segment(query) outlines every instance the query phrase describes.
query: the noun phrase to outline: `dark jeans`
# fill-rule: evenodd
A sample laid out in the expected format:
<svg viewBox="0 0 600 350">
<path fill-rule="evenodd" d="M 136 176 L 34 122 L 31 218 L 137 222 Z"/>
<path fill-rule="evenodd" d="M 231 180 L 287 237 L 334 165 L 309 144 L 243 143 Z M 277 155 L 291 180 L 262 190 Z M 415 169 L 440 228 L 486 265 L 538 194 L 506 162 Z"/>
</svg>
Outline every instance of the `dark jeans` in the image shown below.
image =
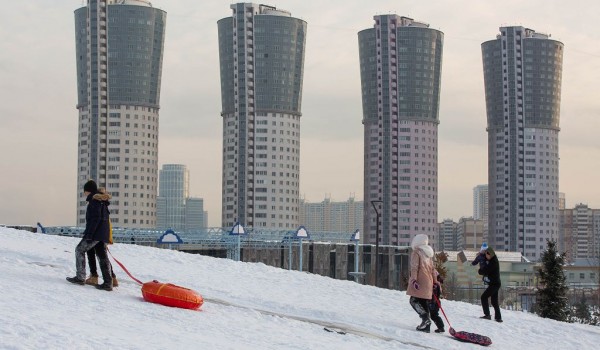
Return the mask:
<svg viewBox="0 0 600 350">
<path fill-rule="evenodd" d="M 103 242 L 95 241 L 83 238 L 77 246 L 75 250 L 76 268 L 76 277 L 81 280 L 85 280 L 86 276 L 85 256 L 87 251 L 94 250 L 95 246 L 99 246 L 103 249 L 97 249 L 96 253 L 98 254 L 99 261 L 102 274 L 104 282 L 112 283 L 112 278 L 110 272 L 112 268 L 111 267 L 106 253 L 106 249 Z"/>
<path fill-rule="evenodd" d="M 498 293 L 501 286 L 499 285 L 489 285 L 488 287 L 481 296 L 481 302 L 484 314 L 484 315 L 490 316 L 490 312 L 488 300 L 491 296 L 491 303 L 495 311 L 495 319 L 497 320 L 502 319 L 498 301 Z"/>
<path fill-rule="evenodd" d="M 103 252 L 98 252 L 99 249 L 103 250 L 105 255 L 107 255 L 106 253 L 106 244 L 102 243 L 104 244 L 97 244 L 94 248 L 87 251 L 88 265 L 89 265 L 90 273 L 93 276 L 98 276 L 96 261 L 96 256 L 100 256 Z M 109 261 L 111 277 L 115 279 L 116 276 L 110 263 L 110 261 L 107 256 L 107 260 Z"/>
</svg>

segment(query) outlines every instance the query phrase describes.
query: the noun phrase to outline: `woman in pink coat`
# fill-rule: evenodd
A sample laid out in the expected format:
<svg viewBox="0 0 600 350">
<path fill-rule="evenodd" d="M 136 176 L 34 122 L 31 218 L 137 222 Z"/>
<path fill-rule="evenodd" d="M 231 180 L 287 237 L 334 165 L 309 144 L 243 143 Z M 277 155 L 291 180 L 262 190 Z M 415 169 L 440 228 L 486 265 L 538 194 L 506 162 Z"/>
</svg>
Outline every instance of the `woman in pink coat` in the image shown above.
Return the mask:
<svg viewBox="0 0 600 350">
<path fill-rule="evenodd" d="M 428 244 L 428 237 L 424 234 L 418 234 L 413 239 L 411 244 L 412 252 L 410 262 L 410 275 L 407 293 L 410 297 L 410 303 L 414 310 L 418 313 L 423 322 L 416 328 L 418 331 L 429 332 L 431 323 L 429 311 L 428 303 L 432 298 L 432 293 L 435 276 L 435 270 L 432 259 L 434 255 L 434 251 Z"/>
</svg>

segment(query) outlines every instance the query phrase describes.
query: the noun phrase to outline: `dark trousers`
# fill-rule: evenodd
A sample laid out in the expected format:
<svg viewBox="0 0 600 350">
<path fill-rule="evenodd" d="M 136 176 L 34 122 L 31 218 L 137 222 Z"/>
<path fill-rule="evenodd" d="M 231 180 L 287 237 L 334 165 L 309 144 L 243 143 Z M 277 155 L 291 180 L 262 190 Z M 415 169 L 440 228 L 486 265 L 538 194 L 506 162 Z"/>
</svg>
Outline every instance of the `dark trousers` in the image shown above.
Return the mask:
<svg viewBox="0 0 600 350">
<path fill-rule="evenodd" d="M 423 320 L 428 320 L 429 318 L 429 309 L 428 304 L 429 300 L 415 297 L 411 296 L 409 301 L 414 310 L 416 311 Z"/>
<path fill-rule="evenodd" d="M 429 303 L 429 308 L 431 320 L 433 321 L 438 329 L 444 329 L 444 323 L 442 319 L 439 314 L 439 309 L 440 309 L 434 297 Z"/>
<path fill-rule="evenodd" d="M 96 261 L 96 256 L 101 257 L 99 256 L 103 254 L 107 256 L 107 261 L 109 261 L 110 270 L 111 278 L 115 278 L 116 276 L 112 268 L 112 263 L 111 265 L 106 252 L 106 244 L 97 244 L 94 248 L 87 251 L 88 264 L 89 266 L 91 276 L 98 276 Z M 103 250 L 103 252 L 98 252 L 98 250 Z"/>
<path fill-rule="evenodd" d="M 103 248 L 96 251 L 98 255 L 100 267 L 104 282 L 112 283 L 112 278 L 110 272 L 112 269 L 106 253 L 106 249 L 103 242 L 95 241 L 83 238 L 75 249 L 76 269 L 77 270 L 76 275 L 78 279 L 85 280 L 86 276 L 86 269 L 85 262 L 86 252 L 95 250 L 96 245 Z"/>
<path fill-rule="evenodd" d="M 498 293 L 501 286 L 499 285 L 489 285 L 488 287 L 481 296 L 481 302 L 484 314 L 484 315 L 489 316 L 490 312 L 488 300 L 491 296 L 491 303 L 495 311 L 495 319 L 497 320 L 502 319 L 498 299 Z"/>
</svg>

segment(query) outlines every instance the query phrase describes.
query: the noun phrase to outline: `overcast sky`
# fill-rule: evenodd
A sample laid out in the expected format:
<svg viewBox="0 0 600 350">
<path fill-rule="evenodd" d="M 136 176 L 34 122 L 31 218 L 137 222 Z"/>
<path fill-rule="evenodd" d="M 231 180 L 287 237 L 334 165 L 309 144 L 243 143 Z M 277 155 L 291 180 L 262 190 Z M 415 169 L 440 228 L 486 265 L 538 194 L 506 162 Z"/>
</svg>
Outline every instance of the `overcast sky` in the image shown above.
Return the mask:
<svg viewBox="0 0 600 350">
<path fill-rule="evenodd" d="M 480 43 L 496 38 L 500 26 L 521 25 L 550 35 L 565 44 L 559 142 L 560 156 L 560 191 L 565 193 L 568 208 L 580 202 L 600 209 L 600 136 L 600 97 L 597 86 L 600 79 L 600 3 L 596 0 L 567 2 L 563 0 L 498 1 L 350 0 L 329 1 L 315 0 L 276 0 L 264 3 L 289 11 L 308 23 L 302 104 L 300 193 L 310 202 L 320 202 L 327 196 L 336 201 L 345 201 L 351 196 L 363 200 L 363 133 L 357 31 L 373 27 L 373 15 L 393 13 L 429 23 L 431 27 L 445 32 L 444 43 L 439 135 L 439 220 L 472 215 L 472 190 L 475 185 L 487 183 L 487 136 L 481 52 Z M 81 0 L 3 1 L 0 16 L 0 224 L 34 224 L 39 221 L 48 226 L 74 225 L 76 212 L 77 130 L 74 11 L 86 2 Z M 155 0 L 153 5 L 167 12 L 167 21 L 160 107 L 159 166 L 172 163 L 185 164 L 190 171 L 191 196 L 204 198 L 210 226 L 220 226 L 221 194 L 221 160 L 222 130 L 217 35 L 217 20 L 231 15 L 230 1 L 204 0 Z"/>
</svg>

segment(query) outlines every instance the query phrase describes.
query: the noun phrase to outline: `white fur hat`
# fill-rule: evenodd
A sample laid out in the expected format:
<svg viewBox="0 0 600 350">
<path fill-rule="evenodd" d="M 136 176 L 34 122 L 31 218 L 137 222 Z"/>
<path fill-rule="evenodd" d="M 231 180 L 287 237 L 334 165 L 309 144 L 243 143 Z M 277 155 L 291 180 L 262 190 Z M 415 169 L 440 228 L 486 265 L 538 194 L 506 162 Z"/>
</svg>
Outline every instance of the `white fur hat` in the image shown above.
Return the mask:
<svg viewBox="0 0 600 350">
<path fill-rule="evenodd" d="M 411 247 L 414 249 L 415 249 L 420 246 L 424 245 L 428 245 L 428 236 L 425 234 L 417 234 L 413 239 L 411 243 Z"/>
</svg>

